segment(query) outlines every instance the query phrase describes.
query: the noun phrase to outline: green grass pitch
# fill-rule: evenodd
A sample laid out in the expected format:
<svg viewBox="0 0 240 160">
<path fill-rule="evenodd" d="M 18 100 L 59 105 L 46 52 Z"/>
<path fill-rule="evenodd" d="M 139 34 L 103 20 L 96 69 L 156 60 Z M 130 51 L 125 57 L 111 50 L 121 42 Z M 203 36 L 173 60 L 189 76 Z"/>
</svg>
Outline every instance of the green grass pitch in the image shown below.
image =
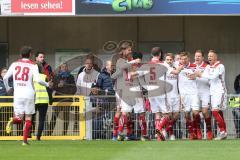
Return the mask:
<svg viewBox="0 0 240 160">
<path fill-rule="evenodd" d="M 0 141 L 0 160 L 156 160 L 224 160 L 240 160 L 240 140 L 225 140 L 223 141 L 168 141 L 164 142 L 150 141 L 145 142 L 137 141 L 118 142 L 108 141 L 30 141 L 31 145 L 29 146 L 22 146 L 20 141 Z"/>
</svg>

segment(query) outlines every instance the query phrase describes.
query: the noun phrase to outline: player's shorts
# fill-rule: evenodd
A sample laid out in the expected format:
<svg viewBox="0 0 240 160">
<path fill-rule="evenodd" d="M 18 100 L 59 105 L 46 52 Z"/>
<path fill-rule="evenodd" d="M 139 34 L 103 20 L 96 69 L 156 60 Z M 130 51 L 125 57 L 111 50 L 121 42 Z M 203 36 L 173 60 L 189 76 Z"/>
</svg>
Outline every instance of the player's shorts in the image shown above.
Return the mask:
<svg viewBox="0 0 240 160">
<path fill-rule="evenodd" d="M 151 108 L 152 113 L 159 113 L 157 112 L 165 113 L 169 113 L 171 112 L 170 107 L 171 106 L 167 106 L 166 103 L 166 99 L 165 97 L 157 96 L 155 97 L 149 97 L 149 100 Z"/>
<path fill-rule="evenodd" d="M 173 98 L 167 98 L 167 105 L 170 106 L 170 111 L 173 112 L 179 112 L 180 110 L 180 97 L 173 97 L 175 98 L 171 97 Z"/>
<path fill-rule="evenodd" d="M 34 101 L 35 103 L 34 99 L 19 98 L 15 98 L 14 101 L 14 112 L 16 116 L 18 116 L 24 114 L 34 114 L 35 112 L 35 105 Z"/>
<path fill-rule="evenodd" d="M 223 110 L 226 109 L 227 105 L 227 95 L 224 93 L 217 93 L 219 94 L 215 94 L 211 95 L 211 104 L 212 110 L 217 110 L 215 109 L 219 110 Z"/>
<path fill-rule="evenodd" d="M 197 94 L 194 94 L 190 95 L 181 95 L 181 99 L 183 110 L 186 112 L 190 112 L 192 110 L 198 110 L 200 109 L 199 104 L 199 99 Z"/>
<path fill-rule="evenodd" d="M 198 94 L 201 105 L 202 108 L 209 108 L 210 100 L 210 94 L 208 93 L 200 93 Z"/>
<path fill-rule="evenodd" d="M 121 112 L 131 113 L 133 109 L 134 111 L 134 113 L 141 113 L 145 112 L 145 107 L 144 102 L 142 98 L 135 98 L 136 103 L 134 103 L 136 104 L 132 106 L 126 103 L 125 101 L 121 100 L 121 105 L 120 103 L 121 108 Z"/>
</svg>

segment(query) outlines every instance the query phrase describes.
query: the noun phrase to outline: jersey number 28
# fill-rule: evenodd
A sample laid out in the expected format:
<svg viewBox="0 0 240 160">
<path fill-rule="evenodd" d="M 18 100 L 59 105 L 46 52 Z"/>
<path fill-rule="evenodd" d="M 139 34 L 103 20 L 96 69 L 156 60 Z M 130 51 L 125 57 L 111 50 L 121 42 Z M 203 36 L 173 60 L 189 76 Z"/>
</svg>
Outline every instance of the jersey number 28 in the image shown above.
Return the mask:
<svg viewBox="0 0 240 160">
<path fill-rule="evenodd" d="M 29 77 L 29 67 L 23 67 L 23 68 L 20 66 L 16 66 L 15 68 L 16 72 L 15 76 L 15 80 L 28 81 Z"/>
</svg>

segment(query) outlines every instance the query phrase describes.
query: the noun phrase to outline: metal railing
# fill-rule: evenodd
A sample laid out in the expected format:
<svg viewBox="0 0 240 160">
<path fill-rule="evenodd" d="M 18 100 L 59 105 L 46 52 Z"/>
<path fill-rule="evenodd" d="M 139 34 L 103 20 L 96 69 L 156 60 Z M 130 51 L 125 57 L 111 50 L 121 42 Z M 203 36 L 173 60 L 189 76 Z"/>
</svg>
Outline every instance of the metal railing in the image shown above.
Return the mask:
<svg viewBox="0 0 240 160">
<path fill-rule="evenodd" d="M 112 139 L 113 124 L 113 121 L 116 110 L 116 104 L 115 97 L 111 96 L 84 97 L 82 96 L 55 96 L 53 104 L 49 106 L 45 122 L 45 130 L 44 128 L 42 139 Z M 0 99 L 5 101 L 0 103 L 0 140 L 15 140 L 22 139 L 22 131 L 23 125 L 14 125 L 13 132 L 9 135 L 5 133 L 5 126 L 9 118 L 13 116 L 13 105 L 11 97 L 0 97 Z M 228 95 L 228 105 L 227 109 L 223 111 L 225 120 L 227 126 L 228 138 L 235 138 L 240 136 L 240 107 L 231 107 L 233 103 L 239 104 L 239 101 L 234 102 L 233 98 L 240 98 L 240 95 Z M 177 139 L 185 139 L 188 137 L 188 133 L 183 112 L 181 112 L 180 117 L 174 126 L 174 133 Z M 150 112 L 146 112 L 147 128 L 148 134 L 153 140 L 155 137 L 154 115 Z M 133 127 L 133 132 L 135 137 L 140 137 L 141 130 L 138 124 L 137 114 L 132 113 Z M 201 126 L 203 134 L 203 138 L 206 138 L 206 127 L 203 116 L 201 116 Z M 212 118 L 212 127 L 215 137 L 218 133 L 218 129 L 214 118 Z M 38 115 L 37 113 L 35 125 L 32 130 L 32 135 L 35 135 L 38 124 Z"/>
<path fill-rule="evenodd" d="M 85 115 L 85 101 L 83 96 L 54 96 L 53 99 L 54 100 L 52 105 L 49 105 L 46 117 L 44 124 L 45 128 L 42 134 L 42 139 L 85 139 L 86 130 Z M 5 127 L 9 119 L 9 118 L 13 116 L 13 108 L 12 97 L 8 96 L 2 96 L 0 99 L 2 101 L 0 104 L 0 140 L 17 140 L 22 139 L 23 129 L 23 124 L 13 125 L 13 129 L 12 133 L 8 134 L 5 131 Z M 39 113 L 38 115 L 38 111 L 33 121 L 33 126 L 31 130 L 31 134 L 30 137 L 35 138 L 36 133 L 39 123 L 38 119 Z"/>
</svg>

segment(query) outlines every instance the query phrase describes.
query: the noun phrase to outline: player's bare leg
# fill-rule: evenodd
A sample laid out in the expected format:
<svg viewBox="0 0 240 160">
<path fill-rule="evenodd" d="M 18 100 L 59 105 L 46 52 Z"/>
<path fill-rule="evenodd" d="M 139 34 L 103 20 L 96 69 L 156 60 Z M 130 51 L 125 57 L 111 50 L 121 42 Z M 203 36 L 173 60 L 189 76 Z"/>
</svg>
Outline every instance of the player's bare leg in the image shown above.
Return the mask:
<svg viewBox="0 0 240 160">
<path fill-rule="evenodd" d="M 208 107 L 203 107 L 202 110 L 203 115 L 205 120 L 207 131 L 207 138 L 208 140 L 212 140 L 213 138 L 212 128 L 211 121 L 211 115 L 209 114 Z"/>
<path fill-rule="evenodd" d="M 121 110 L 119 106 L 118 105 L 117 110 L 114 117 L 113 126 L 113 136 L 112 140 L 117 140 L 118 132 L 119 124 L 119 120 L 121 116 Z"/>
<path fill-rule="evenodd" d="M 202 140 L 202 134 L 200 126 L 201 122 L 201 120 L 200 115 L 198 110 L 194 110 L 192 111 L 193 113 L 193 123 L 195 135 L 196 135 L 198 140 Z"/>
<path fill-rule="evenodd" d="M 185 115 L 186 123 L 189 133 L 189 139 L 192 140 L 196 138 L 196 136 L 194 132 L 193 123 L 192 118 L 191 120 L 190 112 L 185 112 Z"/>
</svg>

